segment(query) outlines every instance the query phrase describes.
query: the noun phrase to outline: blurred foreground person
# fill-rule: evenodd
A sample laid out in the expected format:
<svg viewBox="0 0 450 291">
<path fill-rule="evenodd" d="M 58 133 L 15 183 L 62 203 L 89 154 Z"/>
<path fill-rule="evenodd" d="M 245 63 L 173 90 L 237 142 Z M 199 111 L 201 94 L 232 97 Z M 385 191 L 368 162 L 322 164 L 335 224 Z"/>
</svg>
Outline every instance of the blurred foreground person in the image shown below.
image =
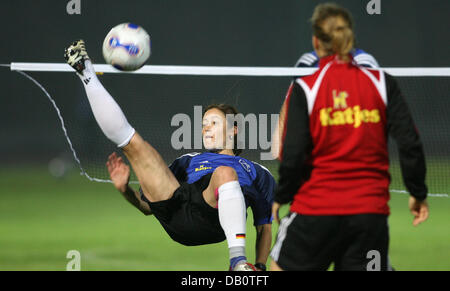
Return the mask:
<svg viewBox="0 0 450 291">
<path fill-rule="evenodd" d="M 271 253 L 273 270 L 327 270 L 333 262 L 335 270 L 389 270 L 388 249 L 389 243 L 388 216 L 391 212 L 388 205 L 390 177 L 389 173 L 388 134 L 392 136 L 397 143 L 404 182 L 411 195 L 409 205 L 414 218 L 414 227 L 428 218 L 427 189 L 425 182 L 426 167 L 422 144 L 407 106 L 394 78 L 378 69 L 371 69 L 358 65 L 353 59 L 351 53 L 354 43 L 353 23 L 349 12 L 334 4 L 321 4 L 316 7 L 312 17 L 314 51 L 320 59 L 318 71 L 309 76 L 298 78 L 291 84 L 280 114 L 280 150 L 276 154 L 281 162 L 279 170 L 279 183 L 275 193 L 272 215 L 279 222 L 278 211 L 282 204 L 291 203 L 290 214 L 281 221 L 276 242 Z M 370 264 L 372 257 L 379 260 Z"/>
</svg>

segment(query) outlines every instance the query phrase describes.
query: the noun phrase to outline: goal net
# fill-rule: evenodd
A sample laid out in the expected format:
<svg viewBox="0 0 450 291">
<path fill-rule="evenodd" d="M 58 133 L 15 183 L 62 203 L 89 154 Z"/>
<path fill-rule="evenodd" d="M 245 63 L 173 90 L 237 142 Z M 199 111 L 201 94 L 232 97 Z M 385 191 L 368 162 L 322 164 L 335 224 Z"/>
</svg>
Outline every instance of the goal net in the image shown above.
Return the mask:
<svg viewBox="0 0 450 291">
<path fill-rule="evenodd" d="M 105 72 L 100 78 L 103 84 L 119 104 L 131 125 L 150 143 L 156 148 L 168 164 L 182 154 L 202 151 L 200 134 L 202 110 L 208 105 L 214 103 L 225 103 L 233 105 L 247 118 L 245 139 L 241 141 L 245 147 L 242 156 L 266 166 L 277 177 L 278 162 L 268 159 L 270 148 L 270 139 L 280 107 L 293 76 L 309 74 L 314 70 L 295 68 L 259 68 L 147 66 L 135 73 L 121 73 L 105 65 L 97 65 L 95 70 Z M 42 98 L 47 97 L 57 112 L 56 122 L 60 123 L 61 131 L 57 133 L 65 136 L 69 150 L 83 175 L 94 181 L 108 182 L 109 178 L 105 165 L 108 155 L 115 151 L 120 154 L 120 150 L 105 137 L 96 123 L 79 79 L 75 75 L 70 67 L 64 64 L 34 64 L 12 63 L 11 69 L 20 73 L 33 82 L 43 91 Z M 411 111 L 424 145 L 427 164 L 427 184 L 431 195 L 448 197 L 450 193 L 450 117 L 448 113 L 450 109 L 450 99 L 448 95 L 450 88 L 450 68 L 384 68 L 396 77 Z M 391 188 L 393 192 L 406 193 L 402 180 L 395 143 L 390 139 L 390 170 L 392 177 Z M 32 106 L 33 100 L 30 100 L 28 106 Z M 133 174 L 131 180 L 137 181 Z"/>
</svg>

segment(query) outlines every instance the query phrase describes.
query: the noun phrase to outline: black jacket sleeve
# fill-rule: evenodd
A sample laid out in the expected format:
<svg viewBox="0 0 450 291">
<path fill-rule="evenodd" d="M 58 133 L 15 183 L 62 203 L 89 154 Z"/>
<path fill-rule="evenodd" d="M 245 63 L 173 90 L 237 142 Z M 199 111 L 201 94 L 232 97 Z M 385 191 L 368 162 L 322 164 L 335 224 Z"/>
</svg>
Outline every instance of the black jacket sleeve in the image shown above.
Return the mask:
<svg viewBox="0 0 450 291">
<path fill-rule="evenodd" d="M 387 107 L 387 125 L 389 134 L 394 138 L 397 144 L 399 155 L 401 170 L 404 183 L 410 194 L 420 201 L 424 200 L 427 196 L 428 190 L 425 183 L 426 169 L 425 159 L 422 142 L 421 141 L 410 112 L 396 81 L 391 75 L 386 74 L 386 85 L 388 102 Z"/>
<path fill-rule="evenodd" d="M 282 143 L 281 161 L 279 169 L 279 182 L 275 192 L 274 201 L 283 204 L 291 202 L 294 196 L 301 185 L 303 180 L 307 177 L 310 172 L 310 168 L 306 162 L 310 155 L 312 148 L 312 141 L 309 126 L 309 117 L 307 103 L 305 94 L 302 88 L 295 82 L 293 88 L 286 102 L 287 102 L 286 114 L 284 127 L 285 133 L 284 139 Z"/>
</svg>

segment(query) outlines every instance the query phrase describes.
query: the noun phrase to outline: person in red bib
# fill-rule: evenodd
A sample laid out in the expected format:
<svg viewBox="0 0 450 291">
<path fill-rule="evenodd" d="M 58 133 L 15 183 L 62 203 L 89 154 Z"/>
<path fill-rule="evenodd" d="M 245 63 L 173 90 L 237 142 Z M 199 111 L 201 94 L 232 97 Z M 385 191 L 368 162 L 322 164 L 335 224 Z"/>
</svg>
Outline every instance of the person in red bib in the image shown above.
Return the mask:
<svg viewBox="0 0 450 291">
<path fill-rule="evenodd" d="M 319 69 L 313 75 L 297 78 L 291 84 L 280 114 L 280 137 L 278 157 L 281 161 L 279 171 L 279 182 L 276 189 L 272 213 L 275 220 L 279 221 L 278 210 L 282 204 L 291 203 L 290 212 L 282 221 L 278 231 L 277 240 L 271 252 L 273 270 L 327 270 L 333 262 L 335 270 L 389 270 L 388 248 L 389 242 L 388 218 L 390 211 L 388 204 L 390 178 L 389 169 L 388 136 L 392 136 L 397 143 L 403 179 L 406 187 L 411 195 L 408 206 L 415 217 L 412 224 L 417 225 L 427 219 L 429 211 L 426 199 L 428 191 L 425 182 L 426 167 L 423 147 L 409 110 L 395 79 L 381 70 L 367 68 L 357 64 L 350 53 L 354 43 L 353 23 L 350 12 L 334 4 L 321 4 L 316 7 L 312 17 L 314 49 L 320 58 Z"/>
</svg>

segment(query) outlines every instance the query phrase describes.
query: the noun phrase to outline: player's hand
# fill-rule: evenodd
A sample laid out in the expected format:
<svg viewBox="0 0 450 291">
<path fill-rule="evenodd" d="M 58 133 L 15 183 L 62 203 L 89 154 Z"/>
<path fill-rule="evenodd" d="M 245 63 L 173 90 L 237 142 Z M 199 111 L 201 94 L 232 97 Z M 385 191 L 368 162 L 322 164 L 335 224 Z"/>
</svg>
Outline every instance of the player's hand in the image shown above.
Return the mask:
<svg viewBox="0 0 450 291">
<path fill-rule="evenodd" d="M 412 196 L 410 196 L 409 201 L 409 208 L 414 217 L 413 222 L 413 226 L 417 226 L 421 223 L 427 220 L 427 219 L 429 215 L 429 208 L 428 204 L 426 200 L 420 201 L 419 201 L 415 198 Z"/>
<path fill-rule="evenodd" d="M 117 155 L 114 151 L 108 158 L 106 165 L 112 181 L 116 189 L 122 193 L 124 193 L 127 189 L 130 176 L 130 166 L 126 165 L 122 158 L 117 156 Z"/>
<path fill-rule="evenodd" d="M 280 223 L 279 214 L 279 210 L 281 206 L 282 205 L 276 202 L 273 202 L 272 209 L 272 217 L 278 224 Z"/>
</svg>

